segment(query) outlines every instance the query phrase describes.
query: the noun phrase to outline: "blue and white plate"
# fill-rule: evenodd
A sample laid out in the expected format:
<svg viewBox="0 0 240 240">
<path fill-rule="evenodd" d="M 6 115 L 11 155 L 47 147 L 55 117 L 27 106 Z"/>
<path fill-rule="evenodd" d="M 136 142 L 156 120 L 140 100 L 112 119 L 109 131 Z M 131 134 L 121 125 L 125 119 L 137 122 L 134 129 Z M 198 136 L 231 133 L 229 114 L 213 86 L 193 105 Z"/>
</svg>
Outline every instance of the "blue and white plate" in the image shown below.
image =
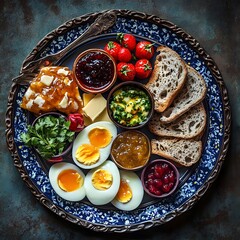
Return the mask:
<svg viewBox="0 0 240 240">
<path fill-rule="evenodd" d="M 180 186 L 174 195 L 163 200 L 154 200 L 147 197 L 137 210 L 126 212 L 118 210 L 111 206 L 99 207 L 94 206 L 85 201 L 77 202 L 69 202 L 59 197 L 52 188 L 47 174 L 48 168 L 31 149 L 24 146 L 20 138 L 21 133 L 25 131 L 30 117 L 29 113 L 20 108 L 20 104 L 27 87 L 13 84 L 9 94 L 7 115 L 6 113 L 7 141 L 14 160 L 14 164 L 20 172 L 23 179 L 27 184 L 36 198 L 45 206 L 63 218 L 78 225 L 97 231 L 122 232 L 146 229 L 169 221 L 188 210 L 199 200 L 216 178 L 220 170 L 227 151 L 230 135 L 230 129 L 231 119 L 229 102 L 227 92 L 219 70 L 213 61 L 196 40 L 175 25 L 168 21 L 142 13 L 124 10 L 114 10 L 117 15 L 117 23 L 103 35 L 86 42 L 62 60 L 60 64 L 69 66 L 70 68 L 78 52 L 91 47 L 101 46 L 105 42 L 119 32 L 136 34 L 139 39 L 147 38 L 159 44 L 166 45 L 176 51 L 183 59 L 203 76 L 207 86 L 207 95 L 204 103 L 207 111 L 208 119 L 208 124 L 204 139 L 204 146 L 202 156 L 198 164 L 189 170 L 183 171 Z M 99 13 L 93 13 L 71 20 L 47 35 L 32 51 L 23 64 L 43 56 L 55 53 L 64 48 L 76 38 L 84 32 Z"/>
</svg>

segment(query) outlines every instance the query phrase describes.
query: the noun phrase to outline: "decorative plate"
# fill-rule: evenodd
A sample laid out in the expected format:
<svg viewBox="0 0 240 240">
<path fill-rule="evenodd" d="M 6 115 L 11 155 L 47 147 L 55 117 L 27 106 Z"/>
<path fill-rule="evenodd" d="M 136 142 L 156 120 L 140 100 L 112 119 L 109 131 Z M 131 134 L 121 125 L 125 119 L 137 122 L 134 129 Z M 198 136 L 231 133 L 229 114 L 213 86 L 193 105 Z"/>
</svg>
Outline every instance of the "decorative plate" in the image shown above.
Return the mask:
<svg viewBox="0 0 240 240">
<path fill-rule="evenodd" d="M 12 84 L 8 99 L 8 106 L 6 116 L 6 135 L 8 147 L 12 155 L 15 165 L 19 171 L 23 180 L 37 199 L 50 210 L 68 221 L 95 231 L 122 232 L 131 232 L 156 226 L 167 222 L 188 210 L 201 198 L 214 181 L 218 175 L 227 152 L 230 136 L 231 115 L 229 101 L 226 89 L 222 78 L 220 72 L 212 59 L 205 51 L 195 39 L 172 23 L 155 16 L 133 11 L 121 10 L 113 10 L 117 15 L 117 19 L 116 24 L 105 33 L 115 33 L 119 32 L 136 34 L 140 37 L 146 37 L 160 44 L 166 45 L 179 53 L 182 58 L 202 75 L 206 82 L 208 88 L 205 104 L 208 115 L 208 127 L 204 139 L 204 147 L 201 159 L 197 165 L 181 177 L 181 183 L 177 191 L 170 197 L 161 200 L 157 200 L 143 203 L 138 209 L 128 212 L 121 211 L 114 208 L 100 207 L 93 206 L 87 202 L 71 202 L 64 200 L 55 194 L 51 186 L 47 175 L 43 165 L 38 160 L 37 156 L 31 149 L 24 146 L 20 140 L 20 134 L 24 131 L 29 120 L 27 113 L 20 108 L 21 100 L 26 90 L 26 87 Z M 35 59 L 58 52 L 83 33 L 100 13 L 95 13 L 82 16 L 69 21 L 50 33 L 38 44 L 24 61 L 23 66 Z"/>
</svg>

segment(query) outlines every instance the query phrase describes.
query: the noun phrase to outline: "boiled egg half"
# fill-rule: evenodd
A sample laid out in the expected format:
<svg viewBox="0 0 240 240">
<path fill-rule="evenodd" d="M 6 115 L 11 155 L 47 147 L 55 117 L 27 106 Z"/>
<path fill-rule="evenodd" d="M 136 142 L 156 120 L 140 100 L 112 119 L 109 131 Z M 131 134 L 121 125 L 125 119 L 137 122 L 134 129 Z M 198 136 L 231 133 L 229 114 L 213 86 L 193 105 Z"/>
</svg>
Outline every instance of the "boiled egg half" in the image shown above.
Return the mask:
<svg viewBox="0 0 240 240">
<path fill-rule="evenodd" d="M 99 166 L 108 158 L 113 140 L 117 137 L 117 128 L 113 123 L 104 121 L 100 121 L 92 124 L 87 127 L 80 132 L 75 139 L 73 144 L 72 153 L 72 157 L 76 165 L 84 169 L 91 169 Z"/>
<path fill-rule="evenodd" d="M 64 199 L 68 200 L 69 201 L 78 201 L 82 200 L 85 196 L 84 182 L 85 176 L 83 172 L 76 166 L 74 164 L 63 162 L 62 162 L 52 165 L 49 171 L 49 177 L 50 183 L 57 194 Z"/>
<path fill-rule="evenodd" d="M 114 199 L 111 203 L 117 208 L 121 210 L 128 211 L 134 210 L 135 209 L 139 206 L 142 201 L 144 194 L 144 192 L 141 180 L 139 178 L 136 173 L 128 171 L 122 170 L 120 170 L 120 186 L 118 191 Z"/>
<path fill-rule="evenodd" d="M 101 165 L 96 168 L 90 170 L 87 174 L 85 178 L 84 186 L 86 191 L 86 195 L 88 199 L 92 204 L 97 205 L 103 205 L 108 203 L 112 201 L 116 195 L 118 191 L 120 184 L 120 176 L 119 171 L 115 163 L 109 160 L 107 160 Z"/>
</svg>

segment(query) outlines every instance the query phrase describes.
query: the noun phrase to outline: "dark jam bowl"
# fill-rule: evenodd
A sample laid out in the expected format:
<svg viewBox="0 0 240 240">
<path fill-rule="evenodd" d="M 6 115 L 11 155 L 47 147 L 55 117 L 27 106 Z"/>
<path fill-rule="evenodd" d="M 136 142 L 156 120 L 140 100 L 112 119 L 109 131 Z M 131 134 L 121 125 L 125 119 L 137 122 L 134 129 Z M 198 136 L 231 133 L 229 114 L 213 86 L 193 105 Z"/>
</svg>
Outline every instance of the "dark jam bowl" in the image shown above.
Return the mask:
<svg viewBox="0 0 240 240">
<path fill-rule="evenodd" d="M 73 66 L 73 75 L 77 82 L 81 90 L 85 92 L 97 94 L 98 93 L 102 93 L 108 91 L 112 87 L 115 82 L 117 77 L 116 70 L 116 65 L 115 61 L 112 56 L 105 51 L 101 49 L 89 49 L 79 54 L 75 60 Z"/>
<path fill-rule="evenodd" d="M 63 152 L 60 154 L 55 155 L 48 159 L 47 160 L 48 162 L 53 163 L 59 162 L 63 161 L 64 157 L 67 156 L 72 148 L 73 142 L 67 144 Z M 50 112 L 42 114 L 35 119 L 32 124 L 33 127 L 39 119 L 50 115 L 55 117 L 58 118 L 63 118 L 67 121 L 68 120 L 66 116 L 60 113 L 56 112 Z M 36 148 L 34 148 L 37 153 L 38 151 L 38 149 Z"/>
<path fill-rule="evenodd" d="M 143 187 L 146 193 L 151 196 L 157 198 L 163 198 L 168 196 L 174 193 L 179 183 L 179 172 L 175 166 L 175 165 L 168 161 L 163 159 L 158 159 L 148 163 L 148 164 L 143 170 L 141 174 L 141 179 Z"/>
<path fill-rule="evenodd" d="M 132 130 L 141 128 L 146 125 L 151 118 L 153 114 L 154 110 L 154 102 L 152 94 L 149 91 L 142 83 L 132 81 L 130 82 L 123 82 L 117 85 L 112 89 L 108 95 L 107 102 L 107 111 L 110 118 L 114 123 L 116 125 L 121 128 L 123 128 L 128 130 Z M 131 126 L 125 124 L 121 124 L 115 116 L 114 118 L 114 114 L 110 107 L 111 103 L 113 100 L 113 95 L 119 91 L 120 90 L 124 89 L 124 91 L 129 87 L 138 90 L 143 91 L 146 95 L 149 100 L 150 104 L 150 108 L 148 112 L 148 114 L 145 120 L 135 125 Z M 123 112 L 123 110 L 120 110 L 120 112 Z M 138 114 L 137 112 L 136 115 Z"/>
</svg>

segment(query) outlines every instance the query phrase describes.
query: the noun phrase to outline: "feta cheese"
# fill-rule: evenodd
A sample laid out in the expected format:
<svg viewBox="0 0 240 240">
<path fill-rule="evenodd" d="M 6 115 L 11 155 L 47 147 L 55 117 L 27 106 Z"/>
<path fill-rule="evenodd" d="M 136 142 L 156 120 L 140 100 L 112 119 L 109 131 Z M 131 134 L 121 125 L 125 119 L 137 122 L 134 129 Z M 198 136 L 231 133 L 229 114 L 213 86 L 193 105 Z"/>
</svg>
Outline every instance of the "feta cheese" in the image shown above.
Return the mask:
<svg viewBox="0 0 240 240">
<path fill-rule="evenodd" d="M 44 84 L 48 86 L 50 86 L 54 78 L 54 76 L 42 75 L 40 81 Z"/>
<path fill-rule="evenodd" d="M 79 107 L 76 101 L 74 101 L 73 103 L 73 107 L 76 111 Z"/>
<path fill-rule="evenodd" d="M 37 96 L 34 101 L 34 103 L 38 105 L 40 107 L 42 107 L 45 102 L 45 101 L 41 96 Z"/>
<path fill-rule="evenodd" d="M 31 97 L 29 96 L 34 96 L 35 92 L 29 87 L 26 92 L 25 95 L 25 96 L 27 100 Z"/>
<path fill-rule="evenodd" d="M 64 83 L 66 86 L 70 86 L 71 83 L 70 82 L 68 77 L 65 77 L 64 79 Z"/>
<path fill-rule="evenodd" d="M 66 108 L 68 104 L 68 100 L 67 91 L 59 104 L 61 108 Z"/>
<path fill-rule="evenodd" d="M 34 101 L 31 99 L 27 102 L 26 107 L 28 108 L 26 109 L 31 109 L 32 106 Z"/>
<path fill-rule="evenodd" d="M 69 71 L 66 71 L 66 70 L 62 68 L 58 70 L 57 73 L 58 74 L 62 74 L 66 76 L 68 75 Z"/>
</svg>

